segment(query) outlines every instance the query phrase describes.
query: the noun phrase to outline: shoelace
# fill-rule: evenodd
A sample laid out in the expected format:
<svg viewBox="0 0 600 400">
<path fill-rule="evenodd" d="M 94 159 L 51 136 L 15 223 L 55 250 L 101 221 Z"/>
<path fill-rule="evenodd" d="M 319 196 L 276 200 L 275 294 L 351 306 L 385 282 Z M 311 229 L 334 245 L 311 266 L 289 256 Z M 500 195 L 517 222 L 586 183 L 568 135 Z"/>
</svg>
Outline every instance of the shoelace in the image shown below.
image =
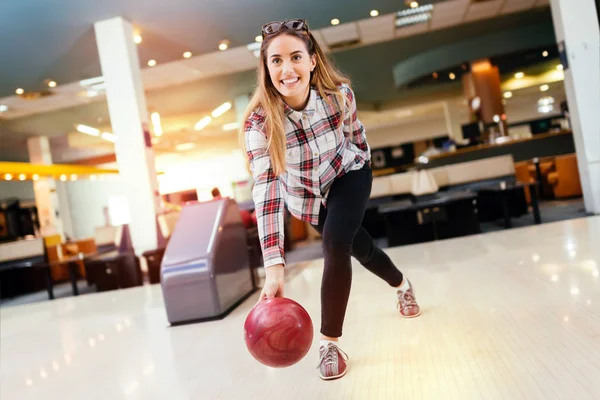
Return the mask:
<svg viewBox="0 0 600 400">
<path fill-rule="evenodd" d="M 336 351 L 342 354 L 345 360 L 349 359 L 348 358 L 348 355 L 342 350 L 338 347 L 330 343 L 329 343 L 320 358 L 317 367 L 318 369 L 323 361 L 324 361 L 326 366 L 335 363 L 336 361 L 333 356 L 337 356 L 337 355 Z"/>
<path fill-rule="evenodd" d="M 411 292 L 398 290 L 398 306 L 401 307 L 410 307 L 415 306 L 417 305 L 416 300 L 414 296 Z"/>
</svg>

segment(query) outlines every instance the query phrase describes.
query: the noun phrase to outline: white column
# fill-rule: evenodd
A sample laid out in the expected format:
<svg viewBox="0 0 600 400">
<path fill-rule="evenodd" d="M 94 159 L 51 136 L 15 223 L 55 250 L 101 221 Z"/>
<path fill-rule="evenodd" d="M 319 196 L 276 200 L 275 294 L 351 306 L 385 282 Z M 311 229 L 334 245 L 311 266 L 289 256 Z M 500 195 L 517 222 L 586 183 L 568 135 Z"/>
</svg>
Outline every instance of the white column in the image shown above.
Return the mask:
<svg viewBox="0 0 600 400">
<path fill-rule="evenodd" d="M 564 49 L 566 61 L 564 68 L 565 79 L 564 81 L 571 120 L 586 210 L 596 214 L 600 214 L 600 36 L 596 6 L 593 0 L 550 0 L 557 43 L 560 49 Z"/>
<path fill-rule="evenodd" d="M 64 241 L 64 231 L 60 213 L 60 205 L 56 182 L 53 178 L 41 178 L 33 182 L 36 206 L 38 211 L 38 216 L 40 224 L 40 232 L 42 236 L 60 234 Z M 52 157 L 48 138 L 44 136 L 27 138 L 27 143 L 30 163 L 48 165 L 52 164 Z"/>
<path fill-rule="evenodd" d="M 108 106 L 113 132 L 116 136 L 115 151 L 121 180 L 125 189 L 131 220 L 129 225 L 134 248 L 137 254 L 157 247 L 157 236 L 156 215 L 160 206 L 154 156 L 149 130 L 149 120 L 137 50 L 133 38 L 132 24 L 121 17 L 117 17 L 95 23 L 96 38 L 102 71 L 106 87 Z"/>
</svg>

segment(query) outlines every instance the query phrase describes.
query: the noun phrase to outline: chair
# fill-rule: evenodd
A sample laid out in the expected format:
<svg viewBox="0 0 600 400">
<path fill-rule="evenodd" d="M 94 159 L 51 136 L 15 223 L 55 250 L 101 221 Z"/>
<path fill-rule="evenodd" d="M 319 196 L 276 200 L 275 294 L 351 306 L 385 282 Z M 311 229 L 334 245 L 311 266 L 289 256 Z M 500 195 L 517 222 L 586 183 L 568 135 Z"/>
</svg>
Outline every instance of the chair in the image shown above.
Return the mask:
<svg viewBox="0 0 600 400">
<path fill-rule="evenodd" d="M 577 162 L 577 158 L 575 154 L 568 155 L 562 156 L 555 158 L 555 165 L 556 171 L 548 174 L 548 181 L 552 186 L 555 198 L 567 198 L 581 196 L 582 194 L 582 190 Z"/>
</svg>

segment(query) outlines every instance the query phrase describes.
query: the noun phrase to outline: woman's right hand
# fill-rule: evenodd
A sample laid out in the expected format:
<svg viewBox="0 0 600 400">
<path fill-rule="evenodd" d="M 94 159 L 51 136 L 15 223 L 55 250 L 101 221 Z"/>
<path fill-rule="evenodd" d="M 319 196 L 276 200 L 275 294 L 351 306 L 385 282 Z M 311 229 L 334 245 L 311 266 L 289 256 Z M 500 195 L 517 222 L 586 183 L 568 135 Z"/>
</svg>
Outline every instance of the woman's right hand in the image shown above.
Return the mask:
<svg viewBox="0 0 600 400">
<path fill-rule="evenodd" d="M 265 268 L 265 282 L 258 301 L 259 302 L 265 299 L 276 297 L 283 297 L 284 293 L 284 268 L 283 264 L 278 264 Z"/>
</svg>

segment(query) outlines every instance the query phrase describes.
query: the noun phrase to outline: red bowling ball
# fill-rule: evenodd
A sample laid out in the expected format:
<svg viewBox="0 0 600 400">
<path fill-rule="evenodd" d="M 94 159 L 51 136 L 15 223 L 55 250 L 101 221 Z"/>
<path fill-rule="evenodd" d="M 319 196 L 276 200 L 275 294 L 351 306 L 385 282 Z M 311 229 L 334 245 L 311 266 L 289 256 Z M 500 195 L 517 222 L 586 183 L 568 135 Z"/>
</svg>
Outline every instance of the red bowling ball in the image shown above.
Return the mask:
<svg viewBox="0 0 600 400">
<path fill-rule="evenodd" d="M 255 305 L 247 317 L 244 326 L 245 343 L 249 351 L 256 360 L 267 366 L 277 368 L 289 367 L 302 359 L 310 349 L 314 336 L 312 320 L 304 308 L 296 302 L 287 298 L 276 297 L 264 300 Z"/>
</svg>

